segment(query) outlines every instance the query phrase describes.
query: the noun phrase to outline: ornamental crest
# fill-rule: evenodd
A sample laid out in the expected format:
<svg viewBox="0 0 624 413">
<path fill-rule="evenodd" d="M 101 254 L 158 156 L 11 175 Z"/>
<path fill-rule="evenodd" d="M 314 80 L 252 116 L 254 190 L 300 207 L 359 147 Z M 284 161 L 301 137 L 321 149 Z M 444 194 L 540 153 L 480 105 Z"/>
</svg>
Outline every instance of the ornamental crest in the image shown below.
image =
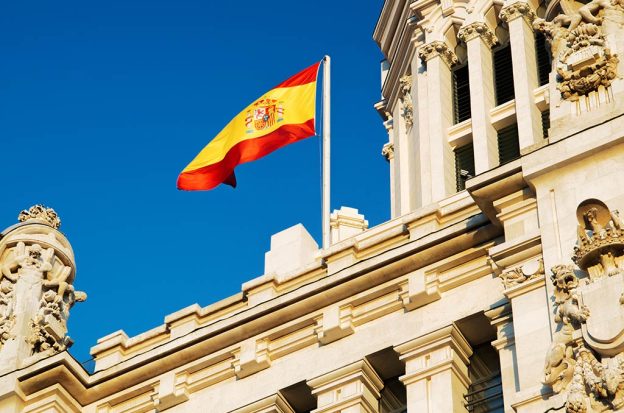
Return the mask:
<svg viewBox="0 0 624 413">
<path fill-rule="evenodd" d="M 257 131 L 261 131 L 269 128 L 273 126 L 277 123 L 282 122 L 284 118 L 284 111 L 283 102 L 272 98 L 263 98 L 254 103 L 251 110 L 248 110 L 245 119 L 246 133 L 253 133 Z"/>
<path fill-rule="evenodd" d="M 550 42 L 554 63 L 554 67 L 557 73 L 557 87 L 561 93 L 562 98 L 571 101 L 578 101 L 581 96 L 586 96 L 603 88 L 608 88 L 617 76 L 618 57 L 612 52 L 607 43 L 607 36 L 612 35 L 621 36 L 621 33 L 610 33 L 611 27 L 602 23 L 606 20 L 616 20 L 621 19 L 624 9 L 624 0 L 592 0 L 585 4 L 581 4 L 578 10 L 560 14 L 551 21 L 536 19 L 533 25 L 535 30 L 543 32 Z"/>
<path fill-rule="evenodd" d="M 567 391 L 566 413 L 614 412 L 624 408 L 624 226 L 616 210 L 612 211 L 601 201 L 589 198 L 577 207 L 578 239 L 572 259 L 582 271 L 575 270 L 573 266 L 559 265 L 552 268 L 556 310 L 555 320 L 560 325 L 546 360 L 544 383 L 551 386 L 555 393 Z M 579 279 L 576 274 L 586 273 L 587 277 Z"/>
</svg>

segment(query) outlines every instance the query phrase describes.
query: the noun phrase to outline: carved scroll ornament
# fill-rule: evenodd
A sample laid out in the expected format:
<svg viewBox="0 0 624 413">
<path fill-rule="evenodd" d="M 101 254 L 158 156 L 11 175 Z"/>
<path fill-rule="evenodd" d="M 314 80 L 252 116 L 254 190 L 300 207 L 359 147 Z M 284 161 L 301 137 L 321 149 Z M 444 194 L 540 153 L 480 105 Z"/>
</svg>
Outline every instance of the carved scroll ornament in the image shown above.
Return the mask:
<svg viewBox="0 0 624 413">
<path fill-rule="evenodd" d="M 449 67 L 451 67 L 458 63 L 459 60 L 455 54 L 445 42 L 439 41 L 434 41 L 420 47 L 418 51 L 418 56 L 424 63 L 436 57 L 440 57 Z"/>
<path fill-rule="evenodd" d="M 463 27 L 459 30 L 458 34 L 458 38 L 462 41 L 466 43 L 472 40 L 477 38 L 481 38 L 490 48 L 499 42 L 496 36 L 486 23 L 482 22 L 475 22 Z"/>
</svg>

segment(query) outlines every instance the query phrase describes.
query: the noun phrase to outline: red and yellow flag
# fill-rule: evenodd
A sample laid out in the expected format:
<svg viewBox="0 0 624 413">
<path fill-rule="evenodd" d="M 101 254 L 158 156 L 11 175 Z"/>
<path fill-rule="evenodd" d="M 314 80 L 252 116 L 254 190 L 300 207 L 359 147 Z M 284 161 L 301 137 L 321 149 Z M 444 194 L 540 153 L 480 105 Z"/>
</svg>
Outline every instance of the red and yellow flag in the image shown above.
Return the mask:
<svg viewBox="0 0 624 413">
<path fill-rule="evenodd" d="M 236 187 L 234 169 L 237 165 L 258 159 L 284 146 L 311 136 L 315 134 L 315 115 L 316 85 L 319 62 L 281 83 L 248 106 L 233 119 L 226 126 L 195 158 L 179 175 L 177 183 L 178 190 L 209 190 L 222 183 Z"/>
</svg>

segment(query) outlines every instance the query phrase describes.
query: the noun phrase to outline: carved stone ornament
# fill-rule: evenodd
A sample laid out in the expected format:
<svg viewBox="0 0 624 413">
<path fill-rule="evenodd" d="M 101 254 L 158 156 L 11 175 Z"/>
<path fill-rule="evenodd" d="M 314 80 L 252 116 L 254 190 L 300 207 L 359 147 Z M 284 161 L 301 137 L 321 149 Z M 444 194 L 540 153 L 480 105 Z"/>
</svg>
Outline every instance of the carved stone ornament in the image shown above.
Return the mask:
<svg viewBox="0 0 624 413">
<path fill-rule="evenodd" d="M 521 1 L 516 2 L 504 7 L 501 11 L 499 15 L 502 21 L 508 22 L 516 19 L 520 17 L 524 17 L 530 25 L 534 20 L 535 20 L 536 16 L 535 12 L 531 8 L 527 2 Z"/>
<path fill-rule="evenodd" d="M 57 213 L 51 208 L 46 207 L 43 205 L 35 205 L 26 210 L 24 210 L 19 213 L 18 218 L 19 222 L 25 222 L 32 219 L 36 219 L 45 221 L 51 226 L 56 229 L 60 228 L 61 221 Z"/>
<path fill-rule="evenodd" d="M 399 79 L 400 85 L 400 91 L 402 107 L 402 115 L 404 119 L 406 125 L 409 129 L 413 124 L 413 103 L 411 95 L 412 81 L 412 75 L 405 75 Z"/>
<path fill-rule="evenodd" d="M 481 38 L 490 48 L 498 43 L 498 39 L 493 32 L 486 23 L 482 22 L 475 22 L 461 28 L 458 33 L 458 38 L 465 43 L 476 38 Z"/>
<path fill-rule="evenodd" d="M 551 21 L 536 19 L 533 24 L 535 30 L 543 32 L 550 42 L 558 78 L 557 86 L 563 99 L 577 101 L 581 96 L 585 96 L 603 87 L 608 88 L 617 76 L 618 57 L 610 51 L 607 43 L 603 25 L 603 18 L 600 14 L 606 11 L 618 13 L 624 13 L 624 0 L 593 0 L 581 6 L 575 13 L 568 14 L 560 14 Z"/>
<path fill-rule="evenodd" d="M 454 52 L 450 48 L 445 42 L 441 41 L 434 41 L 424 45 L 419 48 L 418 53 L 419 58 L 424 62 L 426 62 L 434 58 L 439 56 L 449 67 L 451 67 L 458 63 L 458 59 Z"/>
<path fill-rule="evenodd" d="M 622 294 L 624 290 L 624 233 L 622 223 L 616 211 L 610 211 L 602 201 L 590 199 L 581 203 L 577 209 L 578 229 L 578 239 L 572 260 L 589 276 L 579 281 L 573 266 L 558 265 L 552 268 L 556 311 L 555 320 L 559 325 L 546 359 L 544 384 L 551 385 L 555 393 L 568 392 L 566 402 L 566 413 L 614 412 L 624 408 L 624 300 Z"/>
<path fill-rule="evenodd" d="M 381 153 L 384 158 L 388 161 L 390 161 L 394 156 L 394 145 L 389 142 L 383 145 Z"/>
<path fill-rule="evenodd" d="M 541 257 L 539 260 L 528 263 L 522 266 L 516 267 L 510 270 L 502 272 L 499 276 L 501 279 L 505 288 L 508 289 L 521 284 L 527 281 L 543 277 L 545 273 L 543 261 Z"/>
</svg>

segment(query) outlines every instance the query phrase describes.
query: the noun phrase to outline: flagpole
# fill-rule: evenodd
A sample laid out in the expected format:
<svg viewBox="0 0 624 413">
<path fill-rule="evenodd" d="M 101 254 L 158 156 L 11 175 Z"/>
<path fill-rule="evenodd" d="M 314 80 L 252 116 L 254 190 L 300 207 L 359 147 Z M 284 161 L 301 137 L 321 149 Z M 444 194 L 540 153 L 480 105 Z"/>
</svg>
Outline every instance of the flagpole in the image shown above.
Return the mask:
<svg viewBox="0 0 624 413">
<path fill-rule="evenodd" d="M 323 59 L 323 84 L 322 103 L 323 107 L 322 118 L 322 175 L 322 223 L 323 249 L 330 247 L 330 131 L 330 117 L 331 113 L 330 106 L 330 91 L 331 87 L 330 78 L 331 60 L 327 54 Z"/>
</svg>

